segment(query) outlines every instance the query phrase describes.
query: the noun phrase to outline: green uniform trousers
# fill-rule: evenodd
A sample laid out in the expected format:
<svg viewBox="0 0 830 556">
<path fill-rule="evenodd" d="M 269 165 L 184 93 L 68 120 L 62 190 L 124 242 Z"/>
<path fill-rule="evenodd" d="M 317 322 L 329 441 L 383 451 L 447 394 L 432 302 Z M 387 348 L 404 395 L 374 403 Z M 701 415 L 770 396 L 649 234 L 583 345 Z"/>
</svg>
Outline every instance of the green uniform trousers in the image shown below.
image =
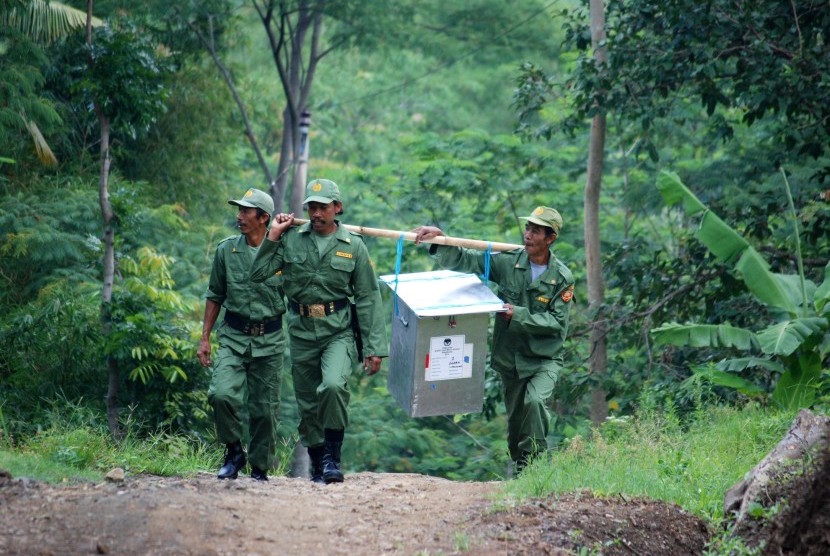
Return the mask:
<svg viewBox="0 0 830 556">
<path fill-rule="evenodd" d="M 281 374 L 283 359 L 282 350 L 278 354 L 252 358 L 250 347 L 243 355 L 226 346 L 220 346 L 213 361 L 213 371 L 207 397 L 214 410 L 217 435 L 220 442 L 227 444 L 240 441 L 245 445 L 246 425 L 250 423 L 249 461 L 251 465 L 266 470 L 270 468 L 275 457 L 277 420 L 280 400 Z"/>
<path fill-rule="evenodd" d="M 348 381 L 353 369 L 356 353 L 353 333 L 350 329 L 337 334 L 322 342 L 303 339 L 291 336 L 292 375 L 300 419 L 299 428 L 300 440 L 305 447 L 312 447 L 320 445 L 324 442 L 324 429 L 344 430 L 348 424 L 348 407 L 350 396 Z"/>
<path fill-rule="evenodd" d="M 547 437 L 550 421 L 550 414 L 545 404 L 552 395 L 558 376 L 555 371 L 542 371 L 528 377 L 520 378 L 514 369 L 509 371 L 499 371 L 504 387 L 504 396 L 508 419 L 508 446 L 511 458 L 515 461 L 519 461 L 523 454 L 535 455 L 547 449 Z"/>
</svg>

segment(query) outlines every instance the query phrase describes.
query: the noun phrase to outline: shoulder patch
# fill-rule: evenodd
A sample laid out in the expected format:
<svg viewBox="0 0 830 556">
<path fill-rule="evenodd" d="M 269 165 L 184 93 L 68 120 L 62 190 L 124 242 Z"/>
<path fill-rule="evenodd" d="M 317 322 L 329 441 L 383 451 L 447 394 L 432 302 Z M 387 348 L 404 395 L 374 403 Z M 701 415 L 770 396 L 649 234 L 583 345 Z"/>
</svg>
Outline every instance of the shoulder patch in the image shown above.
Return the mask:
<svg viewBox="0 0 830 556">
<path fill-rule="evenodd" d="M 574 294 L 574 286 L 570 284 L 561 294 L 561 299 L 566 303 L 570 302 L 573 298 Z"/>
</svg>

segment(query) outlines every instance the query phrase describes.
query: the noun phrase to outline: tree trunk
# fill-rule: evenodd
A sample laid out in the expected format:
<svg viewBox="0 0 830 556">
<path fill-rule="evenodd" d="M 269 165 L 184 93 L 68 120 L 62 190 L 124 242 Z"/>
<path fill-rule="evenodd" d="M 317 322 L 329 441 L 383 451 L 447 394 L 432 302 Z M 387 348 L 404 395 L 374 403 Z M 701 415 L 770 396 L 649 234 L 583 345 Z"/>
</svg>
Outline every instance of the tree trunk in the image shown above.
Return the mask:
<svg viewBox="0 0 830 556">
<path fill-rule="evenodd" d="M 787 433 L 771 451 L 740 481 L 731 487 L 724 495 L 724 514 L 736 514 L 735 527 L 739 526 L 747 517 L 748 510 L 758 504 L 763 504 L 766 500 L 766 494 L 771 482 L 776 481 L 781 473 L 792 466 L 794 462 L 804 465 L 817 454 L 827 450 L 830 445 L 830 417 L 815 414 L 803 408 L 799 413 Z"/>
<path fill-rule="evenodd" d="M 102 334 L 106 342 L 112 332 L 111 307 L 113 292 L 115 268 L 114 249 L 114 214 L 109 199 L 108 184 L 111 162 L 109 146 L 110 138 L 110 121 L 96 98 L 94 108 L 100 127 L 100 155 L 99 200 L 103 224 L 103 243 L 104 247 L 103 264 L 101 313 L 102 323 Z M 120 439 L 121 435 L 118 420 L 119 369 L 117 362 L 112 355 L 107 355 L 108 384 L 106 400 L 108 427 L 113 438 Z M 87 0 L 87 11 L 86 41 L 88 46 L 92 45 L 91 26 L 94 0 Z M 89 61 L 90 69 L 94 62 L 90 57 Z"/>
<path fill-rule="evenodd" d="M 593 117 L 591 127 L 584 204 L 584 237 L 586 256 L 586 268 L 589 312 L 593 319 L 590 326 L 590 344 L 589 367 L 594 386 L 592 390 L 590 415 L 592 423 L 599 426 L 607 417 L 607 403 L 603 384 L 607 370 L 607 324 L 602 313 L 605 291 L 600 240 L 599 221 L 599 207 L 604 159 L 604 151 L 606 131 L 606 117 L 601 107 L 597 107 L 598 113 Z M 608 58 L 604 45 L 605 35 L 605 18 L 603 0 L 590 0 L 590 9 L 592 42 L 597 65 L 603 66 Z"/>
</svg>

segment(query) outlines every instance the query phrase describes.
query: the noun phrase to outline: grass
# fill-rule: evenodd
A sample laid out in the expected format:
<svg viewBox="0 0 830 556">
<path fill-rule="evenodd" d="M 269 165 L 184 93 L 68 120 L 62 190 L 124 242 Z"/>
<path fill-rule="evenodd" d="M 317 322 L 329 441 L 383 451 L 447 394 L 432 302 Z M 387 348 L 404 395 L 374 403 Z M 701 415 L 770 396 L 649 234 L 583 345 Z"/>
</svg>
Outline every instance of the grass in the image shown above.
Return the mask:
<svg viewBox="0 0 830 556">
<path fill-rule="evenodd" d="M 214 473 L 222 461 L 224 447 L 216 443 L 209 443 L 194 437 L 173 434 L 163 431 L 148 435 L 144 428 L 131 420 L 131 414 L 127 413 L 122 426 L 124 437 L 117 442 L 112 439 L 107 428 L 91 410 L 79 404 L 67 403 L 61 406 L 53 405 L 49 414 L 51 426 L 43 429 L 33 436 L 14 445 L 4 431 L 2 416 L 0 411 L 0 468 L 9 471 L 15 477 L 24 477 L 52 483 L 102 480 L 104 475 L 112 469 L 118 467 L 133 475 L 144 474 L 189 477 L 205 471 Z M 289 467 L 294 446 L 298 440 L 296 436 L 285 440 L 277 446 L 277 468 L 272 470 L 271 475 L 284 475 Z"/>
<path fill-rule="evenodd" d="M 575 437 L 561 451 L 553 451 L 531 464 L 518 479 L 505 484 L 505 503 L 530 497 L 540 497 L 587 489 L 600 496 L 646 497 L 675 503 L 706 520 L 717 522 L 723 518 L 723 494 L 758 463 L 778 442 L 788 430 L 794 415 L 750 405 L 745 408 L 711 407 L 697 413 L 686 423 L 682 424 L 670 414 L 653 414 L 643 418 L 618 419 L 610 422 L 587 439 Z"/>
</svg>

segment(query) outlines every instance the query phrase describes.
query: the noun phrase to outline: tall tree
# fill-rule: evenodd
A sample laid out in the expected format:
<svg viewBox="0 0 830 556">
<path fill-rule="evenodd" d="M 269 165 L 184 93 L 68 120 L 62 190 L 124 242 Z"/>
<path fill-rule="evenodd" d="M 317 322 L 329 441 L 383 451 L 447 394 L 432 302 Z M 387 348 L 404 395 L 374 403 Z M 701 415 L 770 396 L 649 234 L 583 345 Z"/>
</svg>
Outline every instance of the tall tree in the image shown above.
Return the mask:
<svg viewBox="0 0 830 556">
<path fill-rule="evenodd" d="M 94 0 L 87 0 L 87 17 L 85 45 L 87 67 L 74 87 L 76 93 L 87 96 L 93 109 L 99 132 L 99 170 L 98 195 L 103 224 L 103 260 L 101 308 L 104 338 L 108 338 L 112 328 L 112 299 L 115 274 L 115 238 L 117 219 L 110 200 L 109 182 L 112 159 L 111 154 L 111 136 L 114 126 L 135 134 L 153 123 L 156 116 L 163 108 L 164 89 L 163 78 L 166 68 L 156 60 L 153 46 L 130 31 L 117 31 L 108 26 L 92 31 Z M 115 438 L 121 436 L 118 421 L 118 395 L 120 376 L 117 360 L 112 353 L 107 353 L 108 378 L 107 411 L 109 428 Z"/>
<path fill-rule="evenodd" d="M 608 412 L 602 380 L 607 371 L 607 325 L 602 310 L 605 300 L 605 285 L 603 272 L 600 237 L 599 216 L 600 195 L 602 182 L 606 128 L 606 115 L 603 107 L 595 104 L 591 123 L 584 205 L 584 236 L 589 310 L 593 317 L 590 327 L 590 354 L 589 363 L 591 375 L 595 380 L 595 385 L 592 390 L 591 413 L 592 422 L 598 425 L 606 419 Z M 591 38 L 597 72 L 603 73 L 607 64 L 607 52 L 605 44 L 605 9 L 603 0 L 590 0 L 590 16 Z"/>
</svg>

